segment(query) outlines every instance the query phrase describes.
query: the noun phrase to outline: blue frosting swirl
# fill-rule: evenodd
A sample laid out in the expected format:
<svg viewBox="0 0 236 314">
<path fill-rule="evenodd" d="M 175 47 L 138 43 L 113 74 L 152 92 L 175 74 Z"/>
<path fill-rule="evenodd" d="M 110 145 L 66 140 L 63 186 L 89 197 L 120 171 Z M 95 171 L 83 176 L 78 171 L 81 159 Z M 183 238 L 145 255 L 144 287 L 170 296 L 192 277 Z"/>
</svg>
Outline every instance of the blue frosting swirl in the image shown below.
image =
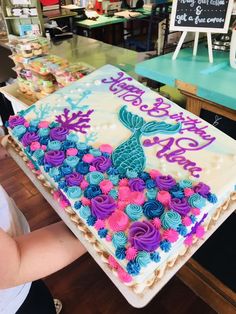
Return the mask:
<svg viewBox="0 0 236 314">
<path fill-rule="evenodd" d="M 90 206 L 84 206 L 82 205 L 79 209 L 79 213 L 81 217 L 82 218 L 86 220 L 87 220 L 87 218 L 91 215 L 91 211 L 89 207 Z"/>
<path fill-rule="evenodd" d="M 109 175 L 109 177 L 108 177 L 110 181 L 111 181 L 113 185 L 118 185 L 119 181 L 119 176 L 117 175 Z"/>
<path fill-rule="evenodd" d="M 152 219 L 156 217 L 160 217 L 164 211 L 164 207 L 163 206 L 159 201 L 155 200 L 148 200 L 148 201 L 144 203 L 143 208 L 143 212 L 144 214 L 147 218 Z"/>
<path fill-rule="evenodd" d="M 159 253 L 157 252 L 152 252 L 151 254 L 150 252 L 150 257 L 153 262 L 158 263 L 160 260 L 161 259 Z"/>
<path fill-rule="evenodd" d="M 141 267 L 145 267 L 151 262 L 150 255 L 148 252 L 144 251 L 140 251 L 140 253 L 139 251 L 136 257 L 136 260 L 139 264 Z"/>
<path fill-rule="evenodd" d="M 80 158 L 79 160 L 79 157 L 75 156 L 69 156 L 65 159 L 64 163 L 73 168 L 76 167 L 79 162 Z"/>
<path fill-rule="evenodd" d="M 187 188 L 191 188 L 192 186 L 192 181 L 187 179 L 183 179 L 185 180 L 180 180 L 179 183 L 179 185 L 182 189 Z"/>
<path fill-rule="evenodd" d="M 188 202 L 191 206 L 192 207 L 200 208 L 200 209 L 204 207 L 206 204 L 206 199 L 199 194 L 198 193 L 194 193 L 196 194 L 191 195 L 188 200 Z"/>
<path fill-rule="evenodd" d="M 135 261 L 129 261 L 126 268 L 128 273 L 131 275 L 135 276 L 139 274 L 140 272 L 141 267 L 140 266 L 138 262 L 134 260 Z"/>
<path fill-rule="evenodd" d="M 126 206 L 125 211 L 129 218 L 133 221 L 135 221 L 141 218 L 143 214 L 143 211 L 141 206 L 134 204 L 130 204 Z"/>
<path fill-rule="evenodd" d="M 47 147 L 48 145 L 48 149 L 51 150 L 60 150 L 62 145 L 62 143 L 60 141 L 56 140 L 52 141 L 49 141 Z"/>
<path fill-rule="evenodd" d="M 73 170 L 70 166 L 66 165 L 65 166 L 61 166 L 60 168 L 61 172 L 65 175 L 71 174 L 73 171 Z"/>
<path fill-rule="evenodd" d="M 165 230 L 171 228 L 176 230 L 181 223 L 181 217 L 179 213 L 170 210 L 162 214 L 161 218 L 162 226 Z"/>
<path fill-rule="evenodd" d="M 95 216 L 91 215 L 87 218 L 87 220 L 86 221 L 89 227 L 90 226 L 94 226 L 95 222 L 96 224 L 97 218 Z"/>
<path fill-rule="evenodd" d="M 214 194 L 210 193 L 208 194 L 207 195 L 207 199 L 210 203 L 214 204 L 217 203 L 218 200 L 216 195 Z"/>
<path fill-rule="evenodd" d="M 92 171 L 94 172 L 90 172 L 87 176 L 87 179 L 90 184 L 97 185 L 104 179 L 104 175 L 101 172 L 97 171 Z"/>
<path fill-rule="evenodd" d="M 127 237 L 124 232 L 118 232 L 114 233 L 114 234 L 112 238 L 112 242 L 115 248 L 122 247 L 124 247 L 127 243 Z"/>
<path fill-rule="evenodd" d="M 66 137 L 67 140 L 73 142 L 77 143 L 78 139 L 79 139 L 77 134 L 73 133 L 69 133 Z"/>
<path fill-rule="evenodd" d="M 155 200 L 157 195 L 157 189 L 148 189 L 146 192 L 147 199 L 151 200 Z"/>
<path fill-rule="evenodd" d="M 25 126 L 23 125 L 18 125 L 14 127 L 12 131 L 14 136 L 18 138 L 22 137 L 26 132 L 27 130 Z"/>
<path fill-rule="evenodd" d="M 76 186 L 70 186 L 72 187 L 68 187 L 67 192 L 67 194 L 70 198 L 75 199 L 81 197 L 82 193 L 82 192 L 81 188 L 80 188 Z"/>
<path fill-rule="evenodd" d="M 42 157 L 44 156 L 44 151 L 41 149 L 37 150 L 33 153 L 33 155 L 37 160 Z"/>
<path fill-rule="evenodd" d="M 45 137 L 49 135 L 50 131 L 50 129 L 48 128 L 40 128 L 38 131 L 38 135 L 41 137 Z"/>
<path fill-rule="evenodd" d="M 78 149 L 79 150 L 85 150 L 89 147 L 88 146 L 86 143 L 82 142 L 78 142 L 76 145 L 76 146 Z"/>
<path fill-rule="evenodd" d="M 171 244 L 168 240 L 164 240 L 160 242 L 160 248 L 165 252 L 169 252 L 171 248 Z"/>
<path fill-rule="evenodd" d="M 98 157 L 102 155 L 102 154 L 99 149 L 91 148 L 89 151 L 89 153 L 93 155 L 94 157 Z"/>
<path fill-rule="evenodd" d="M 156 181 L 152 179 L 148 179 L 147 181 L 146 179 L 146 185 L 147 189 L 151 189 L 156 188 Z"/>
<path fill-rule="evenodd" d="M 89 171 L 89 167 L 90 167 L 88 163 L 83 162 L 79 162 L 76 168 L 77 172 L 82 173 L 80 174 L 86 175 Z"/>
<path fill-rule="evenodd" d="M 112 189 L 111 191 L 110 189 L 109 195 L 115 199 L 119 198 L 118 197 L 118 191 L 114 189 Z"/>
<path fill-rule="evenodd" d="M 115 252 L 115 254 L 116 258 L 121 260 L 125 259 L 126 255 L 126 249 L 123 247 L 118 247 Z"/>
<path fill-rule="evenodd" d="M 99 186 L 97 185 L 89 185 L 84 192 L 84 196 L 89 199 L 91 199 L 101 194 L 102 194 L 102 192 Z"/>
<path fill-rule="evenodd" d="M 99 234 L 100 238 L 106 238 L 107 234 L 108 234 L 108 230 L 104 228 L 100 229 L 98 232 L 98 236 Z"/>
</svg>

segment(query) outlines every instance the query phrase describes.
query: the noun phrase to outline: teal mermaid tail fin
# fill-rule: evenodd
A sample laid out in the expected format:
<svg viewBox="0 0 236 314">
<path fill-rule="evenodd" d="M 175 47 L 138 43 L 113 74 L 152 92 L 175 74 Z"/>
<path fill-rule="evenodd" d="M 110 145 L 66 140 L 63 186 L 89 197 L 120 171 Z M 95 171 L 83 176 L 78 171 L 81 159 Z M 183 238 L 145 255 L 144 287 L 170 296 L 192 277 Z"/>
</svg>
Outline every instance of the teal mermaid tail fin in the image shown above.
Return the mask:
<svg viewBox="0 0 236 314">
<path fill-rule="evenodd" d="M 128 170 L 137 172 L 137 174 L 143 171 L 145 167 L 146 160 L 143 148 L 140 142 L 140 138 L 142 135 L 147 136 L 153 135 L 158 133 L 165 134 L 172 134 L 178 132 L 181 128 L 181 123 L 174 124 L 170 124 L 163 122 L 152 121 L 146 123 L 144 119 L 139 116 L 127 111 L 126 108 L 128 106 L 123 106 L 120 110 L 119 114 L 119 118 L 123 125 L 129 129 L 133 133 L 129 139 L 117 147 L 112 154 L 112 158 L 113 164 L 117 169 L 120 175 L 125 176 Z"/>
<path fill-rule="evenodd" d="M 163 134 L 170 134 L 177 133 L 181 128 L 181 123 L 171 124 L 169 124 L 163 121 L 162 122 L 152 121 L 151 122 L 145 123 L 142 127 L 140 131 L 141 131 L 142 135 L 147 136 L 153 135 L 158 133 Z"/>
<path fill-rule="evenodd" d="M 119 114 L 119 118 L 123 125 L 125 126 L 133 132 L 142 128 L 142 127 L 145 123 L 144 119 L 143 118 L 131 113 L 126 110 L 127 106 L 125 105 L 120 109 Z"/>
</svg>

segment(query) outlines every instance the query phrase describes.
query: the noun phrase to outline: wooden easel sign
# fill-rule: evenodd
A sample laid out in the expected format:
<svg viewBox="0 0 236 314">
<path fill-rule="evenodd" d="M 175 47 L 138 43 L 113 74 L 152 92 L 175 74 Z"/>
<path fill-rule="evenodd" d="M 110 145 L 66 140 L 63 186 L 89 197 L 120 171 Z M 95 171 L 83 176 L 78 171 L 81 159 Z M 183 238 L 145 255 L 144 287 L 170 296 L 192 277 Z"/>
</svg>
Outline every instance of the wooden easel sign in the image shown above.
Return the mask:
<svg viewBox="0 0 236 314">
<path fill-rule="evenodd" d="M 197 53 L 199 34 L 201 32 L 207 33 L 208 51 L 209 58 L 209 62 L 213 63 L 212 44 L 211 37 L 211 33 L 227 33 L 229 25 L 234 0 L 173 0 L 170 25 L 170 30 L 183 31 L 178 44 L 172 58 L 173 60 L 177 58 L 178 54 L 186 36 L 188 32 L 195 32 L 195 37 L 193 51 L 194 57 Z"/>
</svg>

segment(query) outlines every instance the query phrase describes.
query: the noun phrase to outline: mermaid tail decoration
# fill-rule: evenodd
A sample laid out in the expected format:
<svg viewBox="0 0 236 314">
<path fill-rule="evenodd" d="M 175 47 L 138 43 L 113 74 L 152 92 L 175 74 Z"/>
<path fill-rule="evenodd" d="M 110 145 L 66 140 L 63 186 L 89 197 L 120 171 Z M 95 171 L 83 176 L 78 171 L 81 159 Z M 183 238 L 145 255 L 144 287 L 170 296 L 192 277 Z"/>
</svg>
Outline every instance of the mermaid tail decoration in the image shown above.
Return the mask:
<svg viewBox="0 0 236 314">
<path fill-rule="evenodd" d="M 146 158 L 142 147 L 140 141 L 141 135 L 148 136 L 153 135 L 158 133 L 167 134 L 172 134 L 177 132 L 181 129 L 181 124 L 179 123 L 171 125 L 164 122 L 151 121 L 146 123 L 143 118 L 129 112 L 126 109 L 127 106 L 123 106 L 120 110 L 119 114 L 119 118 L 123 125 L 129 129 L 133 133 L 129 139 L 117 147 L 112 154 L 112 158 L 113 164 L 116 168 L 121 176 L 126 175 L 128 169 L 139 173 L 143 171 L 145 167 Z"/>
</svg>

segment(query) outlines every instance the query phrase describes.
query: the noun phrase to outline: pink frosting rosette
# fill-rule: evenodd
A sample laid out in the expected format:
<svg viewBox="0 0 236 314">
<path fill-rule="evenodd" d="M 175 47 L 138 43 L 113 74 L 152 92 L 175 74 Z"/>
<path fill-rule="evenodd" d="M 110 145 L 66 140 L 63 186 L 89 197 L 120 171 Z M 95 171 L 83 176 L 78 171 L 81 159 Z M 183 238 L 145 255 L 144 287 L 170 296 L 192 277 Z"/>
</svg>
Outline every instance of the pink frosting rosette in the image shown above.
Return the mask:
<svg viewBox="0 0 236 314">
<path fill-rule="evenodd" d="M 127 215 L 122 211 L 120 210 L 116 210 L 116 211 L 112 213 L 112 214 L 108 219 L 108 223 L 111 229 L 116 232 L 121 231 L 125 231 L 127 228 L 129 223 L 129 219 Z"/>
<path fill-rule="evenodd" d="M 151 252 L 157 249 L 159 245 L 160 241 L 160 234 L 158 230 L 149 222 L 148 221 L 145 221 L 141 222 L 136 222 L 132 224 L 129 230 L 129 241 L 133 247 L 140 251 L 144 251 Z"/>
<path fill-rule="evenodd" d="M 60 166 L 63 162 L 65 158 L 65 155 L 63 151 L 55 150 L 51 151 L 46 152 L 44 157 L 45 163 L 46 163 L 53 166 Z"/>
<path fill-rule="evenodd" d="M 58 127 L 51 129 L 50 134 L 50 139 L 52 140 L 56 140 L 61 141 L 65 140 L 68 133 L 69 132 L 67 128 L 61 127 Z"/>
<path fill-rule="evenodd" d="M 105 219 L 107 218 L 113 213 L 117 206 L 115 201 L 110 195 L 106 195 L 102 194 L 102 195 L 97 196 L 91 200 L 91 210 L 93 215 L 100 219 Z"/>
</svg>

